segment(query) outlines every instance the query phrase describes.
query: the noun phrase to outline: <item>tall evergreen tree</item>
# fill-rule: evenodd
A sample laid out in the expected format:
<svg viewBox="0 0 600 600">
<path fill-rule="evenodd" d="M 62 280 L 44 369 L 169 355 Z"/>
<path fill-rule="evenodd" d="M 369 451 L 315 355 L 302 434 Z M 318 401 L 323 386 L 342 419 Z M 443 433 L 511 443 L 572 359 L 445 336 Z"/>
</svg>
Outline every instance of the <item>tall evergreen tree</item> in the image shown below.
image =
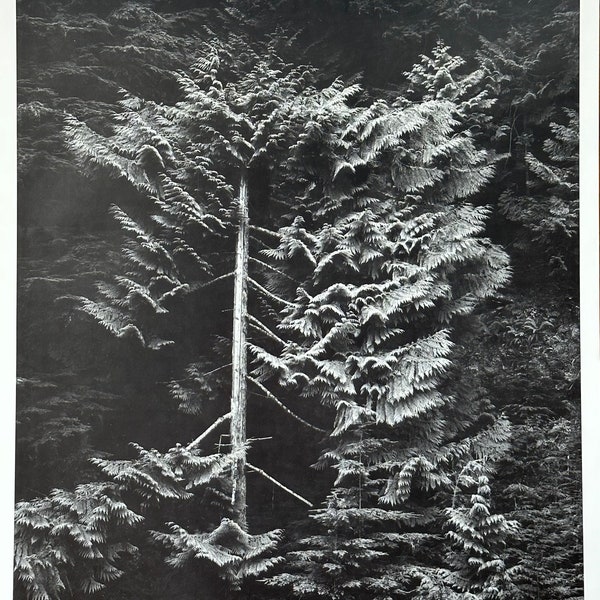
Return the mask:
<svg viewBox="0 0 600 600">
<path fill-rule="evenodd" d="M 241 40 L 233 38 L 228 44 L 207 46 L 205 56 L 194 68 L 191 76 L 181 75 L 180 82 L 186 98 L 175 107 L 166 108 L 132 99 L 124 100 L 125 112 L 114 136 L 106 140 L 80 124 L 72 122 L 72 146 L 88 165 L 99 165 L 125 177 L 141 191 L 155 195 L 156 214 L 151 217 L 152 224 L 133 219 L 116 206 L 113 211 L 120 223 L 132 236 L 125 251 L 137 279 L 119 277 L 115 284 L 100 284 L 103 301 L 83 300 L 83 309 L 118 336 L 132 335 L 151 348 L 157 349 L 175 342 L 144 330 L 160 330 L 162 315 L 169 312 L 168 304 L 178 295 L 189 295 L 234 276 L 232 351 L 231 431 L 233 451 L 238 457 L 234 511 L 240 525 L 245 528 L 244 472 L 245 468 L 246 342 L 248 319 L 247 297 L 249 284 L 268 301 L 286 304 L 249 274 L 249 204 L 253 201 L 267 209 L 269 191 L 249 189 L 249 179 L 258 176 L 266 177 L 281 159 L 275 147 L 288 137 L 296 119 L 294 99 L 303 92 L 302 71 L 290 70 L 283 76 L 277 68 L 285 68 L 268 45 L 260 48 L 267 54 L 262 58 Z M 234 234 L 237 238 L 234 264 L 226 260 L 218 260 Z M 186 402 L 186 391 L 174 384 L 174 392 Z M 258 276 L 270 265 L 256 260 Z M 260 332 L 269 328 L 253 317 Z M 140 302 L 150 310 L 141 310 Z"/>
<path fill-rule="evenodd" d="M 250 250 L 249 205 L 254 202 L 257 218 L 267 206 L 269 190 L 253 189 L 249 184 L 258 176 L 266 177 L 287 156 L 278 147 L 289 148 L 299 123 L 303 123 L 301 96 L 311 97 L 320 93 L 308 86 L 309 70 L 287 68 L 275 55 L 272 45 L 262 45 L 256 52 L 241 39 L 233 37 L 225 44 L 206 45 L 204 58 L 186 75 L 179 77 L 185 98 L 176 107 L 166 107 L 132 97 L 125 97 L 119 122 L 112 137 L 104 137 L 71 117 L 69 121 L 70 144 L 87 172 L 104 172 L 127 181 L 154 203 L 154 211 L 132 217 L 116 205 L 111 210 L 128 237 L 123 251 L 131 269 L 111 282 L 98 283 L 99 299 L 73 298 L 79 307 L 119 338 L 129 338 L 156 352 L 180 343 L 190 345 L 189 330 L 181 331 L 186 302 L 193 307 L 199 292 L 234 277 L 231 363 L 214 367 L 213 373 L 231 366 L 231 410 L 222 414 L 213 425 L 186 447 L 194 453 L 201 442 L 226 420 L 231 420 L 231 517 L 208 534 L 188 534 L 184 528 L 173 525 L 171 532 L 154 536 L 173 550 L 172 565 L 181 566 L 191 557 L 210 559 L 236 587 L 245 575 L 258 573 L 273 561 L 260 559 L 261 552 L 272 547 L 277 531 L 254 538 L 246 533 L 246 466 L 258 472 L 304 502 L 311 504 L 258 468 L 246 464 L 247 345 L 246 332 L 249 322 L 258 331 L 257 337 L 277 338 L 264 322 L 248 314 L 247 297 L 249 284 L 257 296 L 255 304 L 274 315 L 268 304 L 290 304 L 267 287 L 275 288 L 279 270 L 255 257 L 250 277 Z M 174 381 L 171 390 L 185 408 L 198 412 L 200 399 L 216 392 L 201 371 L 207 361 L 201 358 L 187 367 L 188 380 L 201 384 L 204 389 L 189 389 Z M 201 551 L 203 542 L 230 539 L 227 556 Z M 316 428 L 287 409 L 267 388 L 255 381 L 258 388 L 304 426 Z M 118 481 L 125 466 L 114 469 L 107 463 L 98 463 L 108 476 Z M 257 235 L 274 236 L 273 232 L 257 227 Z M 233 266 L 227 258 L 227 252 L 235 255 Z"/>
<path fill-rule="evenodd" d="M 489 470 L 485 459 L 468 463 L 461 471 L 457 480 L 457 486 L 464 486 L 473 492 L 468 502 L 462 506 L 458 506 L 454 495 L 453 506 L 446 510 L 449 523 L 448 535 L 454 545 L 447 558 L 452 570 L 447 577 L 453 590 L 459 590 L 464 596 L 485 599 L 515 599 L 524 597 L 515 582 L 521 566 L 507 566 L 504 557 L 507 540 L 516 533 L 517 525 L 516 521 L 509 521 L 502 515 L 491 513 Z"/>
<path fill-rule="evenodd" d="M 229 472 L 231 517 L 195 534 L 176 524 L 153 536 L 171 550 L 170 564 L 180 567 L 195 559 L 209 559 L 237 587 L 244 576 L 258 574 L 278 561 L 261 555 L 272 551 L 279 532 L 250 536 L 246 529 L 245 468 L 266 474 L 246 461 L 245 408 L 249 383 L 305 425 L 315 428 L 281 404 L 273 385 L 289 396 L 317 399 L 330 411 L 330 446 L 318 463 L 338 471 L 326 508 L 315 513 L 315 523 L 326 530 L 301 542 L 303 552 L 289 554 L 288 572 L 273 577 L 269 584 L 290 588 L 293 595 L 368 598 L 400 597 L 409 593 L 424 598 L 481 590 L 479 576 L 461 587 L 465 575 L 458 559 L 448 562 L 438 545 L 446 521 L 459 513 L 444 512 L 456 488 L 455 476 L 475 460 L 495 460 L 507 446 L 507 421 L 483 415 L 487 401 L 451 384 L 453 348 L 460 340 L 459 329 L 482 300 L 494 294 L 510 277 L 506 254 L 482 235 L 488 210 L 469 202 L 492 176 L 496 156 L 476 146 L 473 130 L 488 121 L 485 115 L 492 102 L 485 88 L 486 71 L 460 75 L 461 62 L 440 45 L 407 75 L 412 96 L 369 103 L 360 98 L 360 87 L 336 81 L 324 90 L 313 86 L 311 70 L 287 67 L 276 57 L 272 43 L 256 51 L 234 36 L 226 44 L 211 44 L 190 74 L 179 77 L 185 98 L 172 108 L 126 96 L 114 135 L 105 137 L 73 119 L 69 120 L 71 145 L 86 170 L 108 172 L 129 182 L 153 207 L 112 210 L 128 237 L 124 250 L 131 271 L 99 286 L 100 299 L 77 298 L 80 308 L 120 338 L 129 338 L 156 352 L 186 343 L 195 355 L 184 382 L 172 382 L 173 393 L 187 408 L 200 409 L 197 400 L 219 394 L 209 375 L 228 367 L 201 356 L 181 315 L 192 314 L 199 295 L 234 278 L 230 407 L 195 441 L 164 454 L 140 450 L 179 484 L 185 471 L 171 467 L 171 457 L 181 452 L 193 463 L 204 460 L 197 447 L 228 418 L 231 422 L 231 452 L 216 455 L 208 476 L 194 479 L 191 488 Z M 131 476 L 132 461 L 98 461 L 98 465 L 118 486 L 124 480 L 168 497 L 187 498 L 159 478 Z M 248 290 L 260 315 L 248 313 Z M 247 373 L 247 347 L 253 356 L 252 373 Z M 248 345 L 245 336 L 250 325 L 257 333 Z M 267 176 L 271 182 L 265 189 L 256 184 Z M 31 591 L 35 578 L 22 576 Z M 23 544 L 32 532 L 24 529 Z"/>
<path fill-rule="evenodd" d="M 492 102 L 484 88 L 485 71 L 460 76 L 461 62 L 439 45 L 431 58 L 426 57 L 407 75 L 415 94 L 389 105 L 382 101 L 352 113 L 346 127 L 322 128 L 320 139 L 330 136 L 347 142 L 337 147 L 337 155 L 308 188 L 306 202 L 313 216 L 309 228 L 298 217 L 273 255 L 289 262 L 300 248 L 305 261 L 313 264 L 281 326 L 296 336 L 270 364 L 284 385 L 296 386 L 304 397 L 318 399 L 335 410 L 331 448 L 323 453 L 319 466 L 331 466 L 338 472 L 334 490 L 325 508 L 313 514 L 322 531 L 298 542 L 298 548 L 288 555 L 287 571 L 268 580 L 270 585 L 286 587 L 293 596 L 342 598 L 437 597 L 445 590 L 452 595 L 454 586 L 444 582 L 444 558 L 431 553 L 445 520 L 439 509 L 451 498 L 453 476 L 474 460 L 497 459 L 506 448 L 508 425 L 506 419 L 479 419 L 487 404 L 464 389 L 454 389 L 448 379 L 457 329 L 483 299 L 492 295 L 509 279 L 507 255 L 481 235 L 488 210 L 465 200 L 480 191 L 493 172 L 494 156 L 476 146 L 472 133 L 474 114 L 486 112 Z"/>
</svg>

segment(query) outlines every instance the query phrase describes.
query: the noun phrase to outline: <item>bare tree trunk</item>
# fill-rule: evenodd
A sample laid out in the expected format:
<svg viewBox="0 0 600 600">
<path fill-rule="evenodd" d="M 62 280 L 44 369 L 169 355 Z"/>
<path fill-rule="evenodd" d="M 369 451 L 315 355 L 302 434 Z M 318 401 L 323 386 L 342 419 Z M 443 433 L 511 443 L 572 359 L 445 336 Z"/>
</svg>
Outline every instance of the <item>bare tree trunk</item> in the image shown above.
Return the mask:
<svg viewBox="0 0 600 600">
<path fill-rule="evenodd" d="M 238 201 L 239 221 L 236 251 L 236 260 L 234 280 L 233 328 L 232 351 L 232 374 L 231 419 L 230 429 L 232 446 L 231 450 L 235 457 L 233 468 L 232 508 L 233 518 L 240 527 L 247 529 L 246 476 L 246 427 L 247 393 L 247 350 L 246 345 L 247 323 L 248 269 L 249 237 L 248 196 L 246 174 L 242 173 Z"/>
</svg>

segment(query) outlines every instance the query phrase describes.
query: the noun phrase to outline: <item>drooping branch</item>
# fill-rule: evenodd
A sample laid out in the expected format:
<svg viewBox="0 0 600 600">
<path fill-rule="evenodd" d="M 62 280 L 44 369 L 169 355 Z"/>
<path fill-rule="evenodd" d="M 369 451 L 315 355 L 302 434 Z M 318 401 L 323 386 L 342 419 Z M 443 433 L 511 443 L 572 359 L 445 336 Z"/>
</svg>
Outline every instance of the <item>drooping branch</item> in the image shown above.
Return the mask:
<svg viewBox="0 0 600 600">
<path fill-rule="evenodd" d="M 251 470 L 259 474 L 289 494 L 302 502 L 312 508 L 314 506 L 311 502 L 281 483 L 261 469 L 256 467 L 249 463 L 246 463 L 246 466 Z"/>
<path fill-rule="evenodd" d="M 208 372 L 202 374 L 201 376 L 204 377 L 208 376 L 228 367 L 232 366 L 232 363 L 228 363 L 226 364 L 225 364 L 215 368 Z"/>
<path fill-rule="evenodd" d="M 260 260 L 253 257 L 249 257 L 249 260 L 266 268 L 280 275 L 297 284 L 300 284 L 300 282 L 281 270 Z"/>
<path fill-rule="evenodd" d="M 198 446 L 201 442 L 220 426 L 223 423 L 231 418 L 231 411 L 220 417 L 201 434 L 186 446 L 186 450 L 191 450 Z"/>
<path fill-rule="evenodd" d="M 269 390 L 261 383 L 252 377 L 248 376 L 249 381 L 257 387 L 264 393 L 266 397 L 274 402 L 283 410 L 293 418 L 301 423 L 305 426 L 313 430 L 317 431 L 321 433 L 328 433 L 323 429 L 318 427 L 306 421 L 302 418 L 296 414 L 287 407 Z"/>
<path fill-rule="evenodd" d="M 250 228 L 253 231 L 263 233 L 273 238 L 278 241 L 282 238 L 281 237 L 277 232 L 258 226 L 254 225 L 251 225 Z"/>
<path fill-rule="evenodd" d="M 196 283 L 190 284 L 190 291 L 196 291 L 208 287 L 218 282 L 228 278 L 234 275 L 234 272 L 230 272 L 217 277 L 210 281 L 203 283 Z"/>
<path fill-rule="evenodd" d="M 250 235 L 250 239 L 255 242 L 259 244 L 262 248 L 268 250 L 272 250 L 272 247 L 256 236 Z"/>
<path fill-rule="evenodd" d="M 287 343 L 274 333 L 266 326 L 259 320 L 251 315 L 249 315 L 250 326 L 254 326 L 258 330 L 262 332 L 269 337 L 269 338 L 283 346 Z"/>
<path fill-rule="evenodd" d="M 295 304 L 279 297 L 268 290 L 260 284 L 253 279 L 249 277 L 248 280 L 251 285 L 261 293 L 267 297 L 277 302 L 286 306 L 290 306 L 292 307 L 296 306 Z"/>
</svg>

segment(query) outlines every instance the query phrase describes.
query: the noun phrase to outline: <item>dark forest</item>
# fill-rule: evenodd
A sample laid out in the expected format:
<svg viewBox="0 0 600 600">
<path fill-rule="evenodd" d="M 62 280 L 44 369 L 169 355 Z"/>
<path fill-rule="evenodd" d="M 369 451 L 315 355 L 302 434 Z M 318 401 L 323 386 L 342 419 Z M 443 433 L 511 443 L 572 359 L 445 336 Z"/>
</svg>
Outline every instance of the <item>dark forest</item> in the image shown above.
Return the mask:
<svg viewBox="0 0 600 600">
<path fill-rule="evenodd" d="M 583 598 L 579 321 L 579 4 L 573 0 L 271 0 L 17 0 L 18 249 L 15 600 L 303 599 L 366 600 L 551 600 Z"/>
</svg>

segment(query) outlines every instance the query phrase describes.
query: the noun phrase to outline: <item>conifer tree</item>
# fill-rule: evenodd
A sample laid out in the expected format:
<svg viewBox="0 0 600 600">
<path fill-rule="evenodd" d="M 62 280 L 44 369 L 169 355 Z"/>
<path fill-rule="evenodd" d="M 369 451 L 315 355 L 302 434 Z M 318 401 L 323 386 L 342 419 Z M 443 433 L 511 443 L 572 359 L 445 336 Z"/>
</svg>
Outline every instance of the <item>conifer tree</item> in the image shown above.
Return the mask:
<svg viewBox="0 0 600 600">
<path fill-rule="evenodd" d="M 543 157 L 536 157 L 532 151 L 525 154 L 526 184 L 523 195 L 513 188 L 508 190 L 502 194 L 499 204 L 500 211 L 508 219 L 522 226 L 524 233 L 517 242 L 520 248 L 533 242 L 547 258 L 553 271 L 560 272 L 572 270 L 573 259 L 577 252 L 577 233 L 579 209 L 578 162 L 578 140 L 579 120 L 578 115 L 574 110 L 564 109 L 564 123 L 550 122 L 551 136 L 543 142 Z"/>
<path fill-rule="evenodd" d="M 119 338 L 128 338 L 155 352 L 177 344 L 183 305 L 193 303 L 195 295 L 234 276 L 233 308 L 232 363 L 218 366 L 213 372 L 232 366 L 231 408 L 185 448 L 195 454 L 201 442 L 227 420 L 231 421 L 230 483 L 231 519 L 226 518 L 213 532 L 192 534 L 172 523 L 170 533 L 158 533 L 153 537 L 171 549 L 170 564 L 180 566 L 193 557 L 212 561 L 235 588 L 246 575 L 256 575 L 273 563 L 262 556 L 278 538 L 277 530 L 257 537 L 247 534 L 245 467 L 255 470 L 306 504 L 310 503 L 256 467 L 246 464 L 248 441 L 245 429 L 248 375 L 246 332 L 249 324 L 257 330 L 256 338 L 278 339 L 264 322 L 248 314 L 248 286 L 252 286 L 256 304 L 270 314 L 277 314 L 268 306 L 290 303 L 267 288 L 276 288 L 278 270 L 255 257 L 250 277 L 250 249 L 249 204 L 254 190 L 248 188 L 254 170 L 270 171 L 283 157 L 277 146 L 290 147 L 296 125 L 302 122 L 302 102 L 297 102 L 298 96 L 318 94 L 307 82 L 311 75 L 306 68 L 290 69 L 278 59 L 271 44 L 254 50 L 242 39 L 233 37 L 226 43 L 206 44 L 204 56 L 188 74 L 179 76 L 185 99 L 176 106 L 167 107 L 128 96 L 122 102 L 122 113 L 113 135 L 106 138 L 71 117 L 68 121 L 70 144 L 83 169 L 124 179 L 154 204 L 152 212 L 133 216 L 115 204 L 111 211 L 127 235 L 123 252 L 131 270 L 112 281 L 98 283 L 99 298 L 72 298 L 78 307 Z M 203 397 L 215 395 L 215 389 L 201 372 L 205 363 L 201 357 L 187 368 L 186 382 L 172 382 L 173 395 L 187 408 L 198 412 Z M 254 385 L 304 426 L 316 428 L 290 411 L 267 389 L 256 380 Z M 222 555 L 201 550 L 205 545 L 217 542 L 231 551 Z M 236 238 L 234 266 L 221 258 L 230 247 L 231 238 Z M 120 477 L 120 471 L 99 463 L 111 478 Z M 258 226 L 256 233 L 270 237 L 276 234 Z M 127 469 L 130 461 L 122 461 L 120 469 Z M 201 383 L 203 390 L 194 389 L 194 383 Z"/>
<path fill-rule="evenodd" d="M 516 533 L 517 525 L 516 521 L 508 521 L 504 516 L 492 513 L 490 499 L 491 493 L 488 468 L 485 460 L 469 462 L 462 470 L 456 484 L 474 491 L 465 506 L 457 506 L 455 501 L 446 511 L 449 523 L 449 530 L 447 534 L 452 541 L 454 547 L 449 553 L 447 560 L 452 569 L 448 577 L 451 587 L 468 597 L 487 599 L 516 599 L 524 596 L 513 581 L 520 567 L 509 567 L 503 557 L 507 540 Z"/>
<path fill-rule="evenodd" d="M 207 45 L 204 58 L 193 68 L 192 74 L 179 77 L 186 98 L 175 107 L 166 108 L 132 98 L 123 101 L 125 112 L 114 136 L 105 139 L 78 123 L 71 122 L 72 146 L 88 167 L 97 165 L 127 179 L 142 192 L 155 196 L 156 212 L 147 223 L 132 218 L 117 206 L 113 208 L 114 215 L 131 237 L 125 250 L 136 278 L 118 277 L 115 284 L 100 284 L 101 301 L 82 299 L 83 309 L 119 337 L 132 336 L 150 348 L 159 349 L 175 342 L 155 333 L 160 330 L 161 316 L 169 312 L 168 303 L 178 296 L 188 295 L 234 276 L 232 395 L 231 411 L 233 452 L 240 456 L 233 510 L 241 527 L 245 527 L 245 505 L 243 477 L 246 438 L 244 428 L 247 376 L 246 358 L 247 302 L 249 284 L 268 301 L 286 303 L 249 275 L 249 197 L 248 180 L 255 168 L 270 169 L 269 154 L 290 134 L 285 130 L 295 119 L 293 99 L 302 92 L 302 72 L 292 70 L 283 76 L 276 68 L 281 66 L 270 47 L 260 48 L 268 54 L 263 59 L 249 47 L 241 54 L 242 40 L 233 38 L 227 44 Z M 237 236 L 235 258 L 232 272 L 224 272 L 223 264 L 214 263 L 233 235 Z M 188 396 L 181 386 L 173 385 L 174 392 L 184 403 Z M 259 331 L 268 332 L 268 327 L 258 321 Z M 269 265 L 258 261 L 259 271 Z"/>
<path fill-rule="evenodd" d="M 473 114 L 484 113 L 492 102 L 484 88 L 485 71 L 460 76 L 461 62 L 439 45 L 431 58 L 426 57 L 407 75 L 414 91 L 413 98 L 400 98 L 391 105 L 381 101 L 352 114 L 347 126 L 337 134 L 347 144 L 338 146 L 335 160 L 308 189 L 306 204 L 312 208 L 313 221 L 309 230 L 298 216 L 274 255 L 288 262 L 299 250 L 312 267 L 280 327 L 296 336 L 270 363 L 283 385 L 296 386 L 307 399 L 318 399 L 335 410 L 330 449 L 322 454 L 319 466 L 331 466 L 338 472 L 334 490 L 325 507 L 312 517 L 328 531 L 302 539 L 288 556 L 288 569 L 267 582 L 299 597 L 392 598 L 411 594 L 425 598 L 439 597 L 441 585 L 454 592 L 441 575 L 445 559 L 431 555 L 445 518 L 438 509 L 451 497 L 453 475 L 469 461 L 499 456 L 506 447 L 509 426 L 505 419 L 478 420 L 483 403 L 466 390 L 454 389 L 448 382 L 456 328 L 480 303 L 508 281 L 509 270 L 505 253 L 481 236 L 488 210 L 465 200 L 480 191 L 493 172 L 494 156 L 476 146 L 472 135 Z"/>
<path fill-rule="evenodd" d="M 15 512 L 15 572 L 17 581 L 23 585 L 29 598 L 37 600 L 53 600 L 77 593 L 89 594 L 100 591 L 122 575 L 123 556 L 135 556 L 137 548 L 130 540 L 134 531 L 145 519 L 139 512 L 146 506 L 166 501 L 186 500 L 193 496 L 189 490 L 216 480 L 231 464 L 230 458 L 219 455 L 201 456 L 183 447 L 176 447 L 164 454 L 135 447 L 138 455 L 134 460 L 112 461 L 96 459 L 95 463 L 106 475 L 106 480 L 79 485 L 72 491 L 56 489 L 47 497 L 18 503 Z M 226 552 L 214 539 L 209 539 L 196 550 L 214 560 L 221 559 Z M 137 512 L 128 507 L 135 503 Z M 230 561 L 237 559 L 233 552 Z"/>
<path fill-rule="evenodd" d="M 467 462 L 498 454 L 505 445 L 508 425 L 500 418 L 479 426 L 479 400 L 448 385 L 456 325 L 509 279 L 505 253 L 482 236 L 488 209 L 466 202 L 491 178 L 495 157 L 476 146 L 472 132 L 492 102 L 484 88 L 485 71 L 460 76 L 461 62 L 440 46 L 408 75 L 413 97 L 367 104 L 357 101 L 361 87 L 336 81 L 324 90 L 312 86 L 310 69 L 286 67 L 275 55 L 273 43 L 256 51 L 234 36 L 225 44 L 213 43 L 188 75 L 179 76 L 185 98 L 173 108 L 127 96 L 114 134 L 107 138 L 70 118 L 70 144 L 84 168 L 123 178 L 152 203 L 151 211 L 111 209 L 128 237 L 124 250 L 131 272 L 99 285 L 100 299 L 77 298 L 80 308 L 116 335 L 157 351 L 182 342 L 187 332 L 173 326 L 187 301 L 234 276 L 231 408 L 185 449 L 198 461 L 198 447 L 220 424 L 230 419 L 232 448 L 207 481 L 231 468 L 231 515 L 211 530 L 191 533 L 175 523 L 153 537 L 171 550 L 170 564 L 179 567 L 194 559 L 209 559 L 236 588 L 244 576 L 259 574 L 278 561 L 261 555 L 272 550 L 279 532 L 250 537 L 246 522 L 245 469 L 262 470 L 246 463 L 245 386 L 252 385 L 305 425 L 314 427 L 282 405 L 272 386 L 308 400 L 318 398 L 330 412 L 330 447 L 318 461 L 337 470 L 337 479 L 326 508 L 315 513 L 314 521 L 331 534 L 308 537 L 301 555 L 288 555 L 290 572 L 273 577 L 271 585 L 290 587 L 294 595 L 383 598 L 413 591 L 424 598 L 432 580 L 441 581 L 442 556 L 432 560 L 431 549 L 444 520 L 440 507 L 449 499 L 453 474 Z M 199 356 L 187 369 L 186 385 L 174 381 L 171 389 L 182 405 L 199 410 L 196 400 L 216 393 L 203 373 L 207 358 Z M 270 174 L 270 228 L 252 225 L 249 210 L 254 190 L 248 185 L 257 169 Z M 116 482 L 132 468 L 130 460 L 97 464 Z M 261 319 L 248 313 L 248 291 L 262 310 Z M 235 264 L 219 261 L 235 239 Z M 208 543 L 227 548 L 224 555 L 206 548 Z M 253 341 L 246 343 L 247 326 L 257 331 Z M 252 373 L 247 373 L 247 347 L 252 352 Z M 163 462 L 170 455 L 142 452 Z"/>
</svg>

